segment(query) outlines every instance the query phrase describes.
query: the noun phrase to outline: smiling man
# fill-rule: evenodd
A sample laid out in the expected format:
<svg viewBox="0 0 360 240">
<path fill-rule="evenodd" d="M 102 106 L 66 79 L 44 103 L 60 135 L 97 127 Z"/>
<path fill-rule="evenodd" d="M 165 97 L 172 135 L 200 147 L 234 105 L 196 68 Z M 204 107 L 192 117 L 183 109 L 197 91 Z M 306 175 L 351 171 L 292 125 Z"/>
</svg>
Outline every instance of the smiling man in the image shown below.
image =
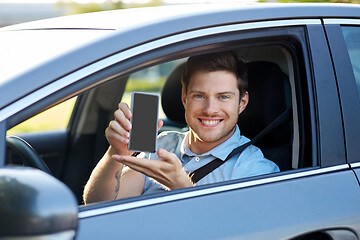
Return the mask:
<svg viewBox="0 0 360 240">
<path fill-rule="evenodd" d="M 109 126 L 106 130 L 106 134 L 110 147 L 93 171 L 84 191 L 84 202 L 88 203 L 135 196 L 169 190 L 247 177 L 280 171 L 277 165 L 264 157 L 260 149 L 252 145 L 245 148 L 242 152 L 227 159 L 228 155 L 236 148 L 250 141 L 245 137 L 241 135 L 237 123 L 239 115 L 246 107 L 249 100 L 249 95 L 247 91 L 247 76 L 245 64 L 238 60 L 235 52 L 221 52 L 191 57 L 187 61 L 182 78 L 182 100 L 185 110 L 185 118 L 190 130 L 186 133 L 172 132 L 164 132 L 158 136 L 158 153 L 149 155 L 141 154 L 135 158 L 127 148 L 129 134 L 131 113 L 129 107 L 124 103 L 119 103 L 119 108 L 115 113 L 115 120 L 110 122 Z M 226 161 L 195 183 L 189 174 L 216 159 Z M 163 124 L 160 119 L 159 129 Z"/>
</svg>

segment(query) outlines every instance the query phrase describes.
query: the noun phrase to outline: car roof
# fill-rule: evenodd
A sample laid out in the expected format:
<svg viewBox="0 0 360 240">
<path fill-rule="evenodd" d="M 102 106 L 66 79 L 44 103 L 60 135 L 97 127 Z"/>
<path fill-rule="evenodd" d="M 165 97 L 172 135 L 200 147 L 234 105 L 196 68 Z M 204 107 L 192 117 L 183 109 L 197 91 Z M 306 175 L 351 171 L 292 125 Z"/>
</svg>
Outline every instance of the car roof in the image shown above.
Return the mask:
<svg viewBox="0 0 360 240">
<path fill-rule="evenodd" d="M 140 44 L 158 38 L 205 27 L 218 26 L 225 24 L 267 20 L 328 17 L 355 18 L 360 18 L 360 6 L 345 4 L 255 4 L 251 5 L 235 4 L 211 4 L 197 5 L 183 5 L 117 10 L 68 16 L 36 21 L 7 27 L 0 29 L 0 64 L 1 68 L 0 77 L 0 110 L 11 103 L 59 78 L 80 68 L 105 57 Z"/>
</svg>

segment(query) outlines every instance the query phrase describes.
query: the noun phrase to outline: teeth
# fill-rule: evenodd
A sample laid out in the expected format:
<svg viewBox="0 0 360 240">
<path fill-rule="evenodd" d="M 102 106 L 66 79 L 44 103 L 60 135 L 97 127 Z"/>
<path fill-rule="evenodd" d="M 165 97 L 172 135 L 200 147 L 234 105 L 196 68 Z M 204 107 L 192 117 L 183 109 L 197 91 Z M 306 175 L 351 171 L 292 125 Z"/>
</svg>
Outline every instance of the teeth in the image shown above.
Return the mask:
<svg viewBox="0 0 360 240">
<path fill-rule="evenodd" d="M 217 124 L 221 121 L 217 120 L 209 120 L 211 121 L 206 120 L 202 120 L 203 123 L 207 125 L 212 126 Z"/>
</svg>

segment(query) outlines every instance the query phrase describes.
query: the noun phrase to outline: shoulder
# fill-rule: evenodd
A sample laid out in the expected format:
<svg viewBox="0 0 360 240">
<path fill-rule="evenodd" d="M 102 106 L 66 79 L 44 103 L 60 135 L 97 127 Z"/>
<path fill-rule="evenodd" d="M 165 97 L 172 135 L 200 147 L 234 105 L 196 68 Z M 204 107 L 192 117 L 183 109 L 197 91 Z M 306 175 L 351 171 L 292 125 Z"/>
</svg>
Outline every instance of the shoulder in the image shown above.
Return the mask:
<svg viewBox="0 0 360 240">
<path fill-rule="evenodd" d="M 166 132 L 161 132 L 158 136 L 158 141 L 165 142 L 178 141 L 182 141 L 186 135 L 186 133 L 179 132 L 175 131 L 164 131 Z"/>
<path fill-rule="evenodd" d="M 241 155 L 237 158 L 236 162 L 235 167 L 238 171 L 245 172 L 248 177 L 258 175 L 276 172 L 280 171 L 278 166 L 272 161 L 265 158 L 261 150 L 257 147 L 253 145 L 251 145 L 245 149 Z"/>
<path fill-rule="evenodd" d="M 158 138 L 172 138 L 170 137 L 174 138 L 178 137 L 183 138 L 186 134 L 186 132 L 170 131 L 165 131 L 161 132 L 158 136 Z"/>
<path fill-rule="evenodd" d="M 186 135 L 186 133 L 179 132 L 175 131 L 167 131 L 160 133 L 158 136 L 157 142 L 157 146 L 158 148 L 162 148 L 168 150 L 168 151 L 175 150 L 179 143 L 180 144 L 181 143 Z"/>
</svg>

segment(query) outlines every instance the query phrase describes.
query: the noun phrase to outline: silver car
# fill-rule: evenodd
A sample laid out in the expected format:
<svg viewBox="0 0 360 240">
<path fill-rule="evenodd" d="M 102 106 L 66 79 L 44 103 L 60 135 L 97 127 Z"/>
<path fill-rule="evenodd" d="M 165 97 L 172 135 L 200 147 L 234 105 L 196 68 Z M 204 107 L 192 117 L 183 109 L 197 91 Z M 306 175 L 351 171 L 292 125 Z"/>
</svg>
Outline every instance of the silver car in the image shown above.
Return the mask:
<svg viewBox="0 0 360 240">
<path fill-rule="evenodd" d="M 360 123 L 360 6 L 340 4 L 263 4 L 247 5 L 205 4 L 121 10 L 63 17 L 10 26 L 0 29 L 0 226 L 0 238 L 9 239 L 263 239 L 334 239 L 359 239 L 360 233 Z M 179 83 L 183 63 L 189 56 L 232 49 L 248 64 L 250 104 L 238 120 L 242 134 L 253 139 L 266 156 L 280 167 L 281 172 L 126 199 L 83 205 L 82 196 L 83 188 L 92 170 L 108 147 L 104 132 L 119 102 L 128 100 L 130 93 L 134 91 L 154 92 L 161 95 L 161 117 L 165 123 L 162 130 L 187 130 L 180 99 L 181 87 Z M 69 114 L 70 118 L 62 128 L 13 134 L 11 128 L 54 106 L 61 115 Z M 57 107 L 69 101 L 75 104 L 67 113 Z"/>
</svg>

